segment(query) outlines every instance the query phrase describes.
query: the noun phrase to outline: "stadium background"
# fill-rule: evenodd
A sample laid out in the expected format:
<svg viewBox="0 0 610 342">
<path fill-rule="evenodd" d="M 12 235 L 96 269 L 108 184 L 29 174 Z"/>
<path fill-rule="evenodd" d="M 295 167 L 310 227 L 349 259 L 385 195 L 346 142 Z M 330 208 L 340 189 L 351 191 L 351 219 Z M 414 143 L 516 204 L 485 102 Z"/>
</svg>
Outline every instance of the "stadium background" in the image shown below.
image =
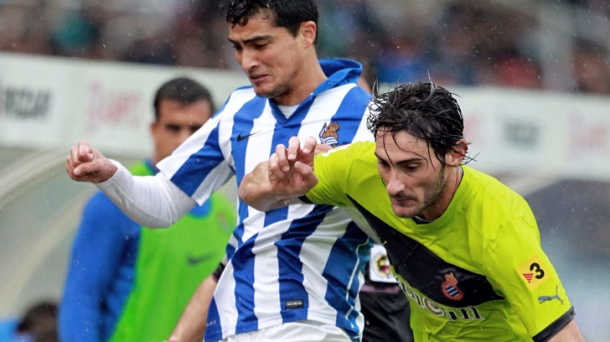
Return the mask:
<svg viewBox="0 0 610 342">
<path fill-rule="evenodd" d="M 448 0 L 328 0 L 320 1 L 320 57 L 348 57 L 358 59 L 376 71 L 384 87 L 397 82 L 431 79 L 457 93 L 463 109 L 475 167 L 497 176 L 527 198 L 539 221 L 543 246 L 558 270 L 576 309 L 578 322 L 587 341 L 609 341 L 610 269 L 610 58 L 610 2 L 603 0 L 478 1 Z M 69 249 L 84 201 L 96 187 L 70 181 L 63 168 L 69 147 L 84 138 L 112 157 L 127 163 L 150 154 L 148 124 L 152 117 L 152 93 L 168 78 L 180 75 L 192 76 L 210 88 L 219 106 L 233 88 L 248 83 L 233 60 L 231 46 L 226 41 L 227 26 L 213 1 L 161 0 L 0 0 L 0 318 L 18 314 L 37 299 L 59 299 L 64 280 Z M 233 196 L 235 189 L 229 186 L 222 190 Z"/>
</svg>

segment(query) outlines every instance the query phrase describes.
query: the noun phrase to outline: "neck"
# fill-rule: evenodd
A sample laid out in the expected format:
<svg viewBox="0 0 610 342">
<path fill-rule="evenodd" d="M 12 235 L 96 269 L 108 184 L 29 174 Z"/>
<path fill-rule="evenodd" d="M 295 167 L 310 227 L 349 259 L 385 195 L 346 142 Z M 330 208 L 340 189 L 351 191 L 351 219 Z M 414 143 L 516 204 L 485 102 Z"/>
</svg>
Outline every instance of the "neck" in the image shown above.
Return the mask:
<svg viewBox="0 0 610 342">
<path fill-rule="evenodd" d="M 300 71 L 294 78 L 292 82 L 295 86 L 291 92 L 273 100 L 279 105 L 287 105 L 285 106 L 297 105 L 304 101 L 319 85 L 327 79 L 327 78 L 322 69 L 316 56 L 315 55 L 311 58 L 307 59 L 299 69 Z"/>
<path fill-rule="evenodd" d="M 448 169 L 446 183 L 435 201 L 425 209 L 421 211 L 419 215 L 429 222 L 437 219 L 446 211 L 458 188 L 461 180 L 463 171 L 461 167 L 462 166 L 452 167 L 447 166 Z"/>
<path fill-rule="evenodd" d="M 152 165 L 156 165 L 164 158 L 156 152 L 155 152 L 150 160 Z"/>
</svg>

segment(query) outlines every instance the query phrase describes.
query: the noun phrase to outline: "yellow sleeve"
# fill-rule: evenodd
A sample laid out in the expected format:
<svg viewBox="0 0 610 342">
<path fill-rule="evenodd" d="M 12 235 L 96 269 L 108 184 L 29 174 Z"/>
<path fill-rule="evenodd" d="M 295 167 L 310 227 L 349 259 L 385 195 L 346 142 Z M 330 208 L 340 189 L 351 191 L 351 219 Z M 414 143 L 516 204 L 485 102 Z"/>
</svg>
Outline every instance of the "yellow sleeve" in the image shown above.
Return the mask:
<svg viewBox="0 0 610 342">
<path fill-rule="evenodd" d="M 500 289 L 526 328 L 530 336 L 538 338 L 550 333 L 555 333 L 571 320 L 574 314 L 573 309 L 554 267 L 540 245 L 539 231 L 534 217 L 528 205 L 523 200 L 520 213 L 513 213 L 512 218 L 501 223 L 493 240 L 489 241 L 483 252 L 484 267 L 489 281 L 495 288 Z"/>
</svg>

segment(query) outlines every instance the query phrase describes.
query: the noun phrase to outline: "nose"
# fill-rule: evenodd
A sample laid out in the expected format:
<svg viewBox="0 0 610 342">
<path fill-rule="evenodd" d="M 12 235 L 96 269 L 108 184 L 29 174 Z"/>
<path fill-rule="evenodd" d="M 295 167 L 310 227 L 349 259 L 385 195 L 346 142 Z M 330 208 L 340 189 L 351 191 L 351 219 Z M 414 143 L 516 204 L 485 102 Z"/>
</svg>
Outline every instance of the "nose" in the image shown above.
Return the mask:
<svg viewBox="0 0 610 342">
<path fill-rule="evenodd" d="M 241 53 L 241 55 L 237 58 L 240 62 L 242 69 L 247 72 L 258 65 L 258 61 L 257 61 L 255 52 L 250 50 L 251 49 L 244 49 Z"/>
<path fill-rule="evenodd" d="M 386 185 L 387 191 L 390 196 L 395 195 L 405 190 L 405 186 L 398 178 L 395 170 L 391 170 L 388 175 L 390 177 L 388 177 Z"/>
<path fill-rule="evenodd" d="M 191 132 L 190 127 L 188 127 L 181 129 L 179 132 L 179 139 L 180 143 L 184 142 L 191 134 Z"/>
</svg>

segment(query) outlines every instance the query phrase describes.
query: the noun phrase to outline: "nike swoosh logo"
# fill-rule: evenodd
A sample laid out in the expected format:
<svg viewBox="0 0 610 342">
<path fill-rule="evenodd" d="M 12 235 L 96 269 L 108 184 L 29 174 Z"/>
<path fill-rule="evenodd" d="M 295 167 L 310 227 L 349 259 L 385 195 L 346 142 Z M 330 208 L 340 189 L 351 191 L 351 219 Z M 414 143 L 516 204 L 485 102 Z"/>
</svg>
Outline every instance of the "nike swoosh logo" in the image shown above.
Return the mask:
<svg viewBox="0 0 610 342">
<path fill-rule="evenodd" d="M 248 138 L 253 135 L 257 134 L 259 132 L 255 132 L 253 133 L 252 133 L 245 135 L 241 135 L 243 134 L 239 133 L 236 139 L 239 142 L 244 140 Z"/>
<path fill-rule="evenodd" d="M 212 254 L 210 253 L 208 253 L 198 257 L 194 257 L 189 255 L 187 260 L 189 265 L 194 266 L 195 266 L 211 258 Z"/>
</svg>

